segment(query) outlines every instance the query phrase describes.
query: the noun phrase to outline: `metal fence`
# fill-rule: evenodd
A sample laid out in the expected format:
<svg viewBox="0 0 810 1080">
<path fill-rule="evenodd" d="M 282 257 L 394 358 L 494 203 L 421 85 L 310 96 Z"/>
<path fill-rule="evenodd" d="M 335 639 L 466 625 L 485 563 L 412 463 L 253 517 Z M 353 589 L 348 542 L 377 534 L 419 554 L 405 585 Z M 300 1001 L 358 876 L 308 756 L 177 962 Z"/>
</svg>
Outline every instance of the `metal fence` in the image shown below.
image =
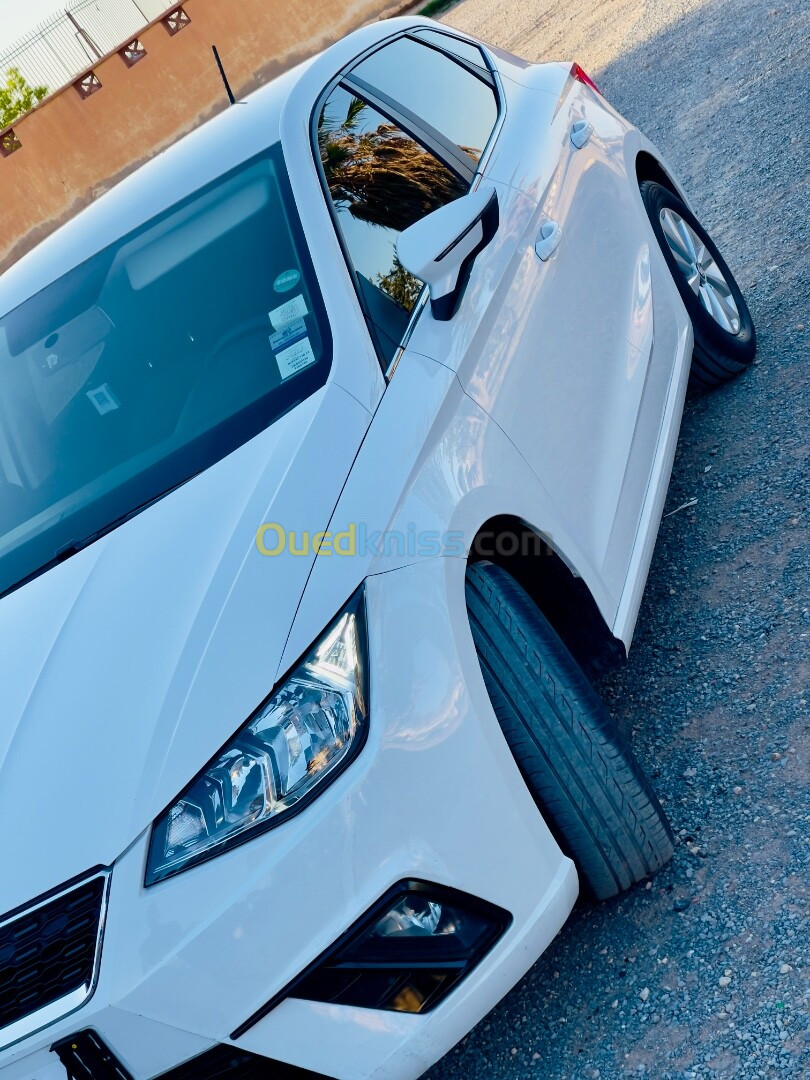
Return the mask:
<svg viewBox="0 0 810 1080">
<path fill-rule="evenodd" d="M 70 83 L 81 73 L 103 56 L 131 40 L 148 24 L 166 11 L 166 0 L 68 0 L 67 7 L 51 16 L 0 54 L 0 81 L 10 68 L 17 68 L 31 86 L 45 86 L 51 93 Z"/>
</svg>

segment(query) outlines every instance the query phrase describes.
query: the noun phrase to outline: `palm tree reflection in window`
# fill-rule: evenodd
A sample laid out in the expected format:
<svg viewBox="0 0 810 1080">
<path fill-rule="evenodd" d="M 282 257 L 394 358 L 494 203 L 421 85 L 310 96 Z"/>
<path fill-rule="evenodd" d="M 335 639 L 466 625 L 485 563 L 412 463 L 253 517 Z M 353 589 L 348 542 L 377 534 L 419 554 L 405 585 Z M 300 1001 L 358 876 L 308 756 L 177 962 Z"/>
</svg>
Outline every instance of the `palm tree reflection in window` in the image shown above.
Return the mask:
<svg viewBox="0 0 810 1080">
<path fill-rule="evenodd" d="M 430 152 L 392 123 L 383 121 L 373 128 L 373 118 L 384 119 L 358 97 L 350 98 L 344 119 L 336 119 L 327 112 L 333 97 L 321 113 L 318 129 L 319 152 L 331 197 L 339 213 L 348 213 L 354 219 L 398 233 L 431 212 L 466 193 L 467 185 Z M 421 290 L 421 283 L 400 264 L 394 252 L 390 270 L 373 274 L 374 283 L 407 312 L 412 310 Z M 480 153 L 471 149 L 466 151 L 476 160 Z"/>
</svg>

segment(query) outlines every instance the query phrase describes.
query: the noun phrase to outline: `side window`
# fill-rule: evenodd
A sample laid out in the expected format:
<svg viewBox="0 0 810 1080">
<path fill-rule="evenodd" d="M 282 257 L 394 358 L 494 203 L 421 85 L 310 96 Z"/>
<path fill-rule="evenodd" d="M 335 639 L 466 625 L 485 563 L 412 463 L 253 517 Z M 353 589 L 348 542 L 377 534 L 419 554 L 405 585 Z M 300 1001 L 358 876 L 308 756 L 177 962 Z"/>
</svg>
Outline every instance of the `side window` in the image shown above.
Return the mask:
<svg viewBox="0 0 810 1080">
<path fill-rule="evenodd" d="M 351 72 L 351 77 L 361 80 L 386 95 L 450 142 L 463 149 L 474 161 L 478 161 L 497 121 L 498 105 L 491 75 L 486 68 L 483 56 L 475 47 L 436 32 L 427 31 L 426 44 L 408 37 L 398 38 L 361 61 Z M 450 46 L 465 47 L 477 56 L 477 64 L 460 52 L 457 61 L 433 45 L 441 38 Z"/>
<path fill-rule="evenodd" d="M 386 364 L 394 357 L 423 284 L 406 271 L 397 259 L 395 244 L 400 232 L 424 216 L 465 193 L 470 185 L 407 133 L 349 90 L 339 86 L 329 96 L 318 119 L 318 149 L 328 189 L 356 276 L 364 311 L 381 358 Z"/>
</svg>

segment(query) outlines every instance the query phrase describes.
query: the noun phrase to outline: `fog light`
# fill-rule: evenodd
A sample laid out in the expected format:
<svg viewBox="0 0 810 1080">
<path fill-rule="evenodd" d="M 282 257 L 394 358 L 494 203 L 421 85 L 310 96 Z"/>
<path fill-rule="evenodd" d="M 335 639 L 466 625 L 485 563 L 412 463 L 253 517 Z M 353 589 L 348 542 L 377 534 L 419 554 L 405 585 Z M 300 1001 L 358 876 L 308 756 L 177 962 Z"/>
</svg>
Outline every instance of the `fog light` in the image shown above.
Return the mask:
<svg viewBox="0 0 810 1080">
<path fill-rule="evenodd" d="M 423 1013 L 435 1007 L 481 960 L 512 922 L 510 913 L 476 897 L 441 886 L 417 881 L 405 881 L 394 887 L 330 949 L 235 1033 L 236 1038 L 285 998 L 290 997 L 376 1009 Z"/>
<path fill-rule="evenodd" d="M 409 895 L 398 902 L 379 920 L 372 932 L 375 937 L 390 938 L 396 936 L 422 936 L 434 934 L 442 918 L 442 905 L 424 897 L 416 895 Z"/>
</svg>

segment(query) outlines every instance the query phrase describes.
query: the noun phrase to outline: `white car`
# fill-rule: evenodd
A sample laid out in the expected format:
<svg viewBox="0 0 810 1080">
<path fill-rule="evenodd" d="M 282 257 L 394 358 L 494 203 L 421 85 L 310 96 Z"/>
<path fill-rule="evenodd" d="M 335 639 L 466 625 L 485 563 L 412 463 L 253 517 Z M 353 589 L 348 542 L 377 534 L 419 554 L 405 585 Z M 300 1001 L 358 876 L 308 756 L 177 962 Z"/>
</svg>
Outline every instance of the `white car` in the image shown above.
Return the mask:
<svg viewBox="0 0 810 1080">
<path fill-rule="evenodd" d="M 672 837 L 661 807 L 586 676 L 594 660 L 630 645 L 664 502 L 688 379 L 711 385 L 747 366 L 755 333 L 741 292 L 656 148 L 614 111 L 577 64 L 532 65 L 417 17 L 364 27 L 187 136 L 63 227 L 0 278 L 0 911 L 0 1075 L 3 1080 L 250 1077 L 414 1079 L 453 1046 L 528 969 L 564 924 L 581 886 L 603 898 L 653 874 L 672 854 Z"/>
</svg>

